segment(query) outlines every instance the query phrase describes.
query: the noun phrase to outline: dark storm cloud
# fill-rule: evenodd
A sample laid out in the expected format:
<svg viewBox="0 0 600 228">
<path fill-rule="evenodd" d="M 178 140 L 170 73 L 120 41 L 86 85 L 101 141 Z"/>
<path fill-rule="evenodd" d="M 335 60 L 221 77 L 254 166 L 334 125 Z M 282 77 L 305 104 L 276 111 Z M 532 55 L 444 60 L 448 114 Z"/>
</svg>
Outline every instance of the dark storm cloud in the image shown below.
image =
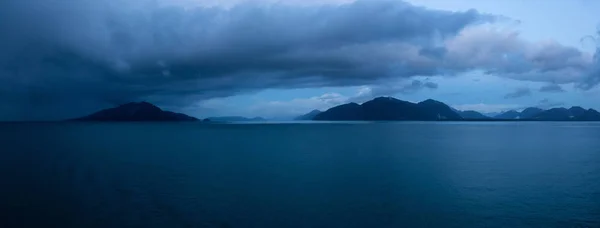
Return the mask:
<svg viewBox="0 0 600 228">
<path fill-rule="evenodd" d="M 549 84 L 547 85 L 542 86 L 539 90 L 540 92 L 557 93 L 561 93 L 566 91 L 559 85 L 555 84 Z"/>
<path fill-rule="evenodd" d="M 325 6 L 297 6 L 282 4 L 242 4 L 229 8 L 214 7 L 164 6 L 153 0 L 82 0 L 78 1 L 2 0 L 0 6 L 0 112 L 7 116 L 33 119 L 79 115 L 94 109 L 136 100 L 148 100 L 164 106 L 182 107 L 199 100 L 233 95 L 268 88 L 374 85 L 385 83 L 391 79 L 453 74 L 480 69 L 497 75 L 526 80 L 552 80 L 559 83 L 576 81 L 582 72 L 588 72 L 590 65 L 586 55 L 576 49 L 555 44 L 533 44 L 522 41 L 514 34 L 506 34 L 471 26 L 494 21 L 498 18 L 475 11 L 455 12 L 426 9 L 400 1 L 384 0 L 363 0 L 348 4 Z M 437 88 L 437 84 L 422 81 L 416 88 Z"/>
<path fill-rule="evenodd" d="M 523 97 L 532 95 L 531 94 L 531 90 L 528 88 L 517 88 L 516 90 L 512 92 L 505 95 L 504 98 L 507 99 L 511 99 Z"/>
<path fill-rule="evenodd" d="M 147 99 L 170 104 L 174 102 L 183 104 L 200 99 L 230 95 L 266 88 L 283 88 L 357 85 L 373 83 L 387 78 L 434 74 L 438 71 L 430 66 L 426 57 L 419 55 L 419 49 L 427 48 L 436 40 L 454 36 L 467 26 L 493 20 L 493 16 L 483 15 L 476 11 L 452 12 L 425 9 L 399 1 L 363 1 L 337 6 L 295 6 L 280 4 L 241 4 L 231 8 L 205 7 L 162 6 L 149 0 L 66 1 L 0 0 L 0 77 L 0 93 L 9 95 L 1 98 L 16 113 L 27 113 L 44 105 L 56 110 L 79 109 L 77 103 L 108 106 L 133 100 Z"/>
</svg>

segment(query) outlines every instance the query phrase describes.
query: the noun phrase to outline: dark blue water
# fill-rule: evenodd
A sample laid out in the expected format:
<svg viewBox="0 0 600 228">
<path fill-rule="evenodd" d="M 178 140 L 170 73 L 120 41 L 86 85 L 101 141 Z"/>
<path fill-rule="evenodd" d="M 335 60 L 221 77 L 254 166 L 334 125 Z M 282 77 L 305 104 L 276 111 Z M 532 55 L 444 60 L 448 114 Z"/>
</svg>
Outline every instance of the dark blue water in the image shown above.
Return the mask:
<svg viewBox="0 0 600 228">
<path fill-rule="evenodd" d="M 87 124 L 83 123 L 0 124 L 0 227 L 318 227 L 600 227 L 600 123 L 430 123 L 209 125 L 182 123 Z"/>
</svg>

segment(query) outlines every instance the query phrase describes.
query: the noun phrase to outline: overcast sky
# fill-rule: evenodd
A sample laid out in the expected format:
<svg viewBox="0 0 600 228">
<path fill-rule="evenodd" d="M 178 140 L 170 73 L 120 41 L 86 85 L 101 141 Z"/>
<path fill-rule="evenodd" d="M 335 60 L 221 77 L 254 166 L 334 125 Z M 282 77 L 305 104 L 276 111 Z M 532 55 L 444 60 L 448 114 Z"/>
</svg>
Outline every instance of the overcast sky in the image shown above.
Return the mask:
<svg viewBox="0 0 600 228">
<path fill-rule="evenodd" d="M 431 98 L 442 101 L 458 109 L 492 112 L 535 106 L 544 108 L 579 105 L 588 108 L 600 109 L 600 57 L 596 57 L 599 43 L 600 2 L 592 0 L 482 0 L 478 1 L 466 0 L 293 0 L 285 1 L 263 0 L 79 0 L 2 0 L 0 7 L 0 120 L 51 120 L 80 116 L 96 110 L 134 101 L 150 101 L 164 108 L 200 117 L 229 115 L 260 116 L 270 118 L 289 117 L 351 101 L 360 102 L 379 96 L 391 96 L 410 101 L 419 101 Z"/>
</svg>

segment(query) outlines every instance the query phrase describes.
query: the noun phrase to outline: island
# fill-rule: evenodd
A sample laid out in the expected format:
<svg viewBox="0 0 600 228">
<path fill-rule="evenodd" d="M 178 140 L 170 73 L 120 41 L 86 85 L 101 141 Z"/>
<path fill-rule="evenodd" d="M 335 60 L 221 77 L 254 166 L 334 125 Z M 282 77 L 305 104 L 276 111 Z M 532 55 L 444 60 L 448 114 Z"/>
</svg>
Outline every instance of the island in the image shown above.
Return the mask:
<svg viewBox="0 0 600 228">
<path fill-rule="evenodd" d="M 114 121 L 199 121 L 199 119 L 180 113 L 165 111 L 158 107 L 148 102 L 133 102 L 125 104 L 116 107 L 102 110 L 80 118 L 70 119 L 70 121 L 101 121 L 105 122 Z"/>
</svg>

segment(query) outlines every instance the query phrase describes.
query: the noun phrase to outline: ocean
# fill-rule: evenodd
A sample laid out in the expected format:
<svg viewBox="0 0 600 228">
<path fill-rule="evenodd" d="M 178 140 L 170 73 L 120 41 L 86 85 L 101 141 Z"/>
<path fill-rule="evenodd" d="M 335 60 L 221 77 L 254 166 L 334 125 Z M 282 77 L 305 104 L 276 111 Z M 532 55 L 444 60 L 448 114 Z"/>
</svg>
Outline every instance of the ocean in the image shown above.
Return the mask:
<svg viewBox="0 0 600 228">
<path fill-rule="evenodd" d="M 327 227 L 556 227 L 600 227 L 600 123 L 568 122 L 401 122 L 359 123 L 346 122 L 342 123 L 216 124 L 182 123 L 0 123 L 0 227 L 212 227 L 216 228 Z"/>
</svg>

